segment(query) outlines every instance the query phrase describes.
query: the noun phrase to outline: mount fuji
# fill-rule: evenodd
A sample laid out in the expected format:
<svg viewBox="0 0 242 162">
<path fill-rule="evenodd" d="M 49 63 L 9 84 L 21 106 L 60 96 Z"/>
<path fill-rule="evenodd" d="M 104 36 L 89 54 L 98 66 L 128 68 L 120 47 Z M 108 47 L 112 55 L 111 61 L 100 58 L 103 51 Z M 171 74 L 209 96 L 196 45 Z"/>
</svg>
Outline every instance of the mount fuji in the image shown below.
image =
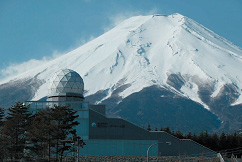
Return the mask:
<svg viewBox="0 0 242 162">
<path fill-rule="evenodd" d="M 85 97 L 88 102 L 95 104 L 106 104 L 108 116 L 121 117 L 141 126 L 150 123 L 153 128 L 157 128 L 169 126 L 172 129 L 180 130 L 186 132 L 190 131 L 195 132 L 206 130 L 211 132 L 216 131 L 233 131 L 240 128 L 242 123 L 241 119 L 242 111 L 242 75 L 239 75 L 242 68 L 242 49 L 224 38 L 191 19 L 179 14 L 174 14 L 170 15 L 160 15 L 138 16 L 127 19 L 114 28 L 93 40 L 72 51 L 34 67 L 26 71 L 11 77 L 0 82 L 0 106 L 6 108 L 17 101 L 34 100 L 44 99 L 48 94 L 48 80 L 57 70 L 68 68 L 76 71 L 82 76 L 85 86 Z"/>
</svg>

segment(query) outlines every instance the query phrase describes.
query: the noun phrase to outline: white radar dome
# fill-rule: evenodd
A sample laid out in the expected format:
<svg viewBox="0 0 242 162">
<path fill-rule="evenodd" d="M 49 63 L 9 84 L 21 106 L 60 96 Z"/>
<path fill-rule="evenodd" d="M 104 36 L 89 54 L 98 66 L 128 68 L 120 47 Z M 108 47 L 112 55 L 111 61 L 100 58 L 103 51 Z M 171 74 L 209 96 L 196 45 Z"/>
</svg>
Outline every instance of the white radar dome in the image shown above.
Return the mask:
<svg viewBox="0 0 242 162">
<path fill-rule="evenodd" d="M 83 79 L 81 77 L 78 73 L 72 70 L 68 69 L 64 69 L 57 72 L 50 78 L 49 85 L 49 96 L 79 96 L 83 97 L 84 87 Z"/>
</svg>

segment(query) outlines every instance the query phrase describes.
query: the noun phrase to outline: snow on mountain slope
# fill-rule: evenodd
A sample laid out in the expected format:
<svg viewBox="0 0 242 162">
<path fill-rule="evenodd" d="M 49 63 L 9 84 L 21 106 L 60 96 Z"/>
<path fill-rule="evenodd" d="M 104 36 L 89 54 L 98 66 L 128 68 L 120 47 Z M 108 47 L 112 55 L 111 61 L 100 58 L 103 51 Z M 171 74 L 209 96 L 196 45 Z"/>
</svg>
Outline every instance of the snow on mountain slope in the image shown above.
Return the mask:
<svg viewBox="0 0 242 162">
<path fill-rule="evenodd" d="M 201 99 L 198 92 L 201 85 L 210 84 L 214 86 L 212 97 L 216 97 L 225 84 L 231 84 L 236 85 L 238 94 L 241 94 L 242 85 L 242 76 L 239 74 L 242 67 L 242 49 L 216 34 L 203 26 L 192 20 L 179 14 L 174 14 L 167 16 L 156 15 L 144 16 L 138 16 L 129 18 L 111 30 L 95 39 L 78 48 L 55 59 L 33 68 L 10 79 L 36 78 L 45 82 L 36 92 L 33 100 L 37 100 L 47 95 L 48 80 L 52 74 L 60 69 L 67 68 L 77 71 L 83 78 L 86 92 L 86 96 L 91 95 L 101 90 L 106 91 L 106 96 L 103 100 L 111 96 L 112 92 L 123 85 L 130 85 L 118 94 L 124 98 L 135 92 L 139 91 L 146 87 L 157 85 L 173 91 L 178 94 L 189 98 L 204 105 L 206 108 L 210 109 Z M 177 74 L 181 76 L 184 81 L 184 85 L 179 90 L 168 84 L 168 79 L 170 74 Z M 242 103 L 242 95 L 240 95 L 234 104 Z"/>
</svg>

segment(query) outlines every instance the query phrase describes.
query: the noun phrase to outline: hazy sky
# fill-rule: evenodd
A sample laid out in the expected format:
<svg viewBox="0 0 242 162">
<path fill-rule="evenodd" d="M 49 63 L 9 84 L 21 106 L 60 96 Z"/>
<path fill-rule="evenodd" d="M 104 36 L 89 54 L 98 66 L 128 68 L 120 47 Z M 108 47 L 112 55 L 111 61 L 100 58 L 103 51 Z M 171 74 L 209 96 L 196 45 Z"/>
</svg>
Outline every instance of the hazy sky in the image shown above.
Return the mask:
<svg viewBox="0 0 242 162">
<path fill-rule="evenodd" d="M 0 77 L 6 76 L 6 68 L 29 61 L 31 59 L 43 60 L 52 58 L 69 51 L 94 38 L 104 33 L 126 18 L 138 15 L 161 14 L 166 14 L 179 13 L 192 19 L 212 30 L 216 33 L 237 45 L 242 47 L 242 0 L 0 0 Z"/>
</svg>

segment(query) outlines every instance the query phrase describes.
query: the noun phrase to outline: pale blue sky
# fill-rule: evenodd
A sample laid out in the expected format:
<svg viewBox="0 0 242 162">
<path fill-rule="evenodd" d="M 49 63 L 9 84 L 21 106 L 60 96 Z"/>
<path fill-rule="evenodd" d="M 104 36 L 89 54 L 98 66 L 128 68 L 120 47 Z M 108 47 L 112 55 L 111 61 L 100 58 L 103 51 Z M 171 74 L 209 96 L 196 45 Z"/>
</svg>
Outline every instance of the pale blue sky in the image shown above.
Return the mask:
<svg viewBox="0 0 242 162">
<path fill-rule="evenodd" d="M 2 69 L 6 68 L 10 65 L 25 62 L 31 59 L 41 59 L 45 56 L 51 56 L 67 52 L 79 46 L 85 42 L 102 34 L 124 18 L 137 15 L 160 14 L 166 14 L 179 13 L 196 21 L 237 45 L 242 47 L 242 0 L 0 0 L 0 77 L 3 77 Z"/>
</svg>

